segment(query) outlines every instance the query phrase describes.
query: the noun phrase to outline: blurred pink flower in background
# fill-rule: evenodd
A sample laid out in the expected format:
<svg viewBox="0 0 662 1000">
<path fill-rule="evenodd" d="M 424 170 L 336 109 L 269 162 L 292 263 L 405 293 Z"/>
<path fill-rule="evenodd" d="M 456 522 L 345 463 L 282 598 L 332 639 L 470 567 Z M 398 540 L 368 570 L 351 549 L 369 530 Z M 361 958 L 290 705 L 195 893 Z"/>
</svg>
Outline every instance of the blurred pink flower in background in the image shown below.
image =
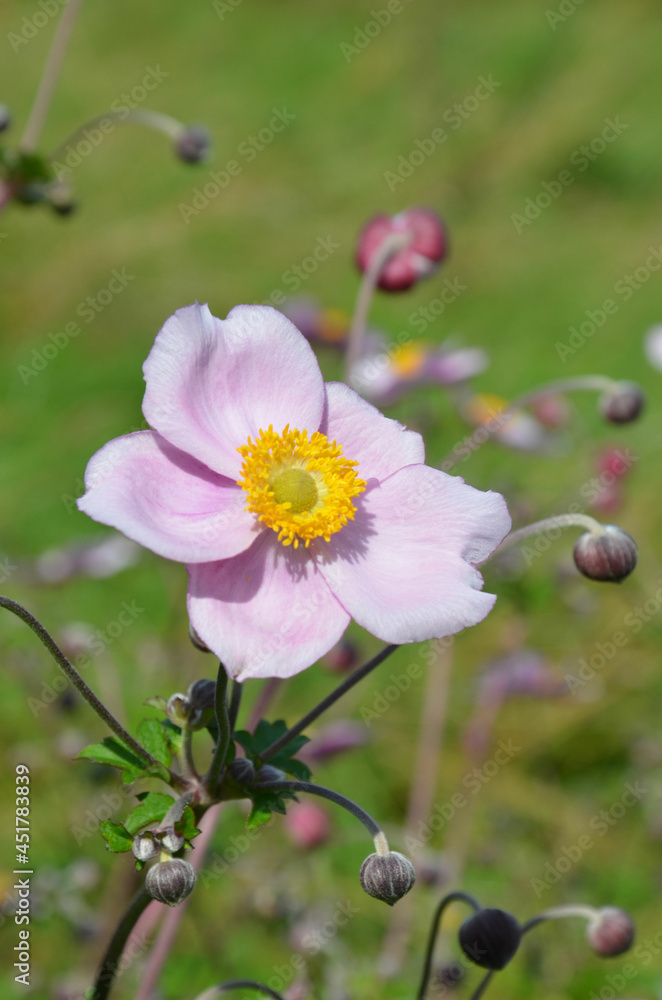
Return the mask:
<svg viewBox="0 0 662 1000">
<path fill-rule="evenodd" d="M 331 826 L 329 816 L 325 809 L 316 802 L 296 802 L 289 805 L 284 820 L 285 831 L 296 846 L 306 849 L 311 849 L 324 843 L 329 837 Z"/>
<path fill-rule="evenodd" d="M 510 520 L 503 496 L 473 489 L 458 478 L 425 466 L 422 437 L 383 415 L 343 383 L 325 384 L 310 345 L 289 320 L 268 306 L 236 306 L 224 322 L 212 316 L 208 307 L 197 304 L 178 310 L 163 326 L 145 363 L 144 415 L 155 430 L 137 432 L 110 441 L 89 461 L 80 509 L 161 555 L 187 564 L 190 578 L 188 601 L 190 621 L 203 642 L 221 659 L 232 678 L 289 677 L 311 665 L 338 642 L 351 618 L 384 641 L 399 644 L 449 635 L 484 619 L 496 598 L 481 591 L 483 581 L 475 565 L 487 558 L 509 530 Z"/>
<path fill-rule="evenodd" d="M 420 278 L 431 275 L 447 252 L 447 237 L 440 217 L 433 211 L 423 208 L 409 208 L 393 216 L 377 214 L 367 222 L 360 234 L 357 247 L 356 258 L 358 269 L 365 273 L 376 258 L 387 239 L 392 236 L 402 235 L 410 237 L 408 244 L 391 256 L 380 271 L 378 287 L 387 291 L 402 291 L 412 287 Z"/>
</svg>

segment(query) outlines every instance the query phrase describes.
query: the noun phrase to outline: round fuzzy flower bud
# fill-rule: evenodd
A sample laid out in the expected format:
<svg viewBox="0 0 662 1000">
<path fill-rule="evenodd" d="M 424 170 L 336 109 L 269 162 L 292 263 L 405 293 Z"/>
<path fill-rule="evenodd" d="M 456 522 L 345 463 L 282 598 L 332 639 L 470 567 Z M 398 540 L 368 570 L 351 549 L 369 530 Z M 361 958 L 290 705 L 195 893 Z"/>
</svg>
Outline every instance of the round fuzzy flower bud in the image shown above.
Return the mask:
<svg viewBox="0 0 662 1000">
<path fill-rule="evenodd" d="M 147 861 L 157 857 L 160 852 L 159 847 L 152 832 L 139 834 L 133 839 L 132 849 L 133 853 L 137 860 L 142 861 Z"/>
<path fill-rule="evenodd" d="M 149 895 L 160 902 L 170 906 L 177 906 L 190 894 L 194 887 L 197 879 L 196 871 L 190 863 L 181 859 L 172 859 L 167 861 L 159 862 L 149 869 L 146 877 L 145 886 Z"/>
<path fill-rule="evenodd" d="M 357 266 L 363 273 L 367 270 L 380 250 L 385 240 L 394 235 L 409 236 L 409 243 L 392 254 L 381 270 L 378 285 L 381 289 L 389 291 L 401 291 L 412 287 L 417 281 L 433 272 L 437 265 L 445 255 L 447 248 L 447 240 L 441 219 L 435 212 L 422 208 L 410 208 L 392 217 L 382 214 L 374 216 L 365 226 L 360 235 L 356 255 Z"/>
<path fill-rule="evenodd" d="M 464 953 L 472 962 L 486 969 L 501 970 L 508 964 L 517 951 L 521 937 L 521 931 L 518 922 L 511 914 L 497 908 L 486 908 L 473 915 L 462 924 L 459 931 L 459 943 Z"/>
<path fill-rule="evenodd" d="M 252 784 L 255 780 L 255 769 L 253 763 L 247 758 L 243 758 L 239 757 L 232 761 L 228 768 L 228 774 L 234 781 L 243 786 Z"/>
<path fill-rule="evenodd" d="M 629 915 L 622 909 L 614 907 L 605 907 L 597 911 L 595 918 L 589 923 L 587 930 L 587 938 L 593 950 L 599 955 L 607 957 L 617 956 L 629 950 L 634 940 L 635 930 L 633 922 Z"/>
<path fill-rule="evenodd" d="M 644 406 L 645 398 L 641 389 L 636 383 L 624 381 L 616 384 L 613 389 L 603 395 L 600 400 L 600 411 L 605 418 L 612 423 L 619 424 L 628 423 L 638 418 Z"/>
<path fill-rule="evenodd" d="M 175 151 L 177 156 L 184 161 L 190 163 L 197 163 L 205 159 L 209 152 L 211 144 L 208 132 L 203 126 L 193 125 L 185 128 L 175 142 Z"/>
<path fill-rule="evenodd" d="M 635 541 L 626 531 L 615 525 L 604 525 L 604 532 L 599 534 L 588 531 L 579 536 L 575 544 L 573 552 L 575 564 L 582 574 L 593 580 L 609 582 L 620 582 L 632 572 L 637 563 L 638 551 Z"/>
<path fill-rule="evenodd" d="M 259 768 L 255 775 L 255 783 L 280 782 L 287 780 L 285 772 L 271 765 L 267 764 Z"/>
<path fill-rule="evenodd" d="M 194 730 L 202 729 L 210 723 L 214 715 L 215 690 L 216 686 L 215 681 L 208 679 L 199 679 L 189 686 L 187 697 L 190 707 L 189 727 Z"/>
<path fill-rule="evenodd" d="M 4 104 L 0 104 L 0 133 L 8 129 L 11 123 L 11 114 L 8 107 Z"/>
<path fill-rule="evenodd" d="M 360 880 L 362 887 L 370 896 L 383 901 L 392 906 L 400 899 L 413 887 L 416 877 L 414 866 L 410 859 L 398 852 L 389 851 L 388 855 L 374 853 L 368 856 L 361 866 L 360 873 Z"/>
</svg>

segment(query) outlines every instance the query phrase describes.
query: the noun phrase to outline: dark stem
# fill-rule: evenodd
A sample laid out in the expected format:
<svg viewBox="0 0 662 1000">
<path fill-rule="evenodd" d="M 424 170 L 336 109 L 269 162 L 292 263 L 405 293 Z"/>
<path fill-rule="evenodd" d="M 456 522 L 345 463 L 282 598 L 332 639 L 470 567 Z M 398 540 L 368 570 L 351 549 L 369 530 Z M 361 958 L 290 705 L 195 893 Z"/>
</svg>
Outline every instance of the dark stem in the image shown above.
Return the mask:
<svg viewBox="0 0 662 1000">
<path fill-rule="evenodd" d="M 260 754 L 260 760 L 266 762 L 298 735 L 357 683 L 379 665 L 399 647 L 395 643 L 385 647 L 373 658 L 355 671 L 333 691 L 282 736 Z"/>
<path fill-rule="evenodd" d="M 215 715 L 219 731 L 219 737 L 214 752 L 212 762 L 205 781 L 208 792 L 213 798 L 226 759 L 232 733 L 228 712 L 227 697 L 228 677 L 222 662 L 219 662 L 219 667 L 215 691 Z"/>
<path fill-rule="evenodd" d="M 135 895 L 119 924 L 104 956 L 89 1000 L 106 1000 L 111 990 L 121 956 L 128 938 L 139 918 L 152 899 L 143 886 Z"/>
<path fill-rule="evenodd" d="M 135 754 L 150 765 L 162 766 L 129 734 L 106 708 L 82 679 L 74 667 L 52 637 L 36 618 L 21 605 L 7 597 L 0 595 L 0 607 L 4 607 L 25 622 L 37 636 L 49 652 L 62 671 L 101 719 Z M 181 786 L 185 784 L 180 777 L 171 773 L 174 782 Z"/>
<path fill-rule="evenodd" d="M 484 993 L 494 974 L 494 970 L 489 970 L 481 981 L 469 1000 L 478 1000 Z"/>
<path fill-rule="evenodd" d="M 229 713 L 229 722 L 231 733 L 234 734 L 241 701 L 243 686 L 239 681 L 233 679 L 231 694 Z"/>
<path fill-rule="evenodd" d="M 539 915 L 528 920 L 527 922 L 520 926 L 520 931 L 522 935 L 528 932 L 540 924 L 545 922 L 548 918 L 543 915 Z"/>
<path fill-rule="evenodd" d="M 306 792 L 329 800 L 345 809 L 357 818 L 366 828 L 373 838 L 382 832 L 380 827 L 368 813 L 355 803 L 341 794 L 322 786 L 307 782 L 293 781 L 255 783 L 249 788 L 252 790 L 264 790 L 300 792 Z"/>
<path fill-rule="evenodd" d="M 444 897 L 438 905 L 432 920 L 425 958 L 421 982 L 417 994 L 417 1000 L 424 1000 L 428 986 L 434 952 L 434 948 L 439 926 L 444 912 L 448 905 L 456 901 L 464 902 L 471 906 L 475 912 L 479 912 L 482 908 L 479 902 L 472 896 L 461 891 L 455 891 Z"/>
<path fill-rule="evenodd" d="M 281 995 L 267 986 L 254 981 L 244 980 L 236 980 L 220 984 L 215 988 L 221 992 L 224 992 L 229 990 L 243 988 L 250 988 L 259 990 L 268 996 L 277 1000 L 284 1000 Z"/>
</svg>

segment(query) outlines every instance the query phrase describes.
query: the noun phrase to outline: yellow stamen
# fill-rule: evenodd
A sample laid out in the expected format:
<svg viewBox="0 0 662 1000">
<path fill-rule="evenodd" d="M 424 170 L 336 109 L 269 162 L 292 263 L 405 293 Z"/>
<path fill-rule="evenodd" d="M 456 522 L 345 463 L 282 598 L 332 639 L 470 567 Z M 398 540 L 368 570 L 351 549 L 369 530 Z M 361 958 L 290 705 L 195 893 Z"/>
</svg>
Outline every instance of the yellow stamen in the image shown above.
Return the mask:
<svg viewBox="0 0 662 1000">
<path fill-rule="evenodd" d="M 247 495 L 247 510 L 257 515 L 257 519 L 278 533 L 278 540 L 297 549 L 300 540 L 308 547 L 312 538 L 321 537 L 326 541 L 354 517 L 355 506 L 351 499 L 365 490 L 367 483 L 357 478 L 355 468 L 359 463 L 343 457 L 342 448 L 316 430 L 309 439 L 307 431 L 291 430 L 286 426 L 281 434 L 275 433 L 271 424 L 267 431 L 260 429 L 255 442 L 248 438 L 248 442 L 237 449 L 244 460 L 238 482 Z"/>
<path fill-rule="evenodd" d="M 422 341 L 406 344 L 401 347 L 400 351 L 394 354 L 391 361 L 392 368 L 401 378 L 406 379 L 413 378 L 419 374 L 426 360 L 428 352 L 426 343 Z"/>
</svg>

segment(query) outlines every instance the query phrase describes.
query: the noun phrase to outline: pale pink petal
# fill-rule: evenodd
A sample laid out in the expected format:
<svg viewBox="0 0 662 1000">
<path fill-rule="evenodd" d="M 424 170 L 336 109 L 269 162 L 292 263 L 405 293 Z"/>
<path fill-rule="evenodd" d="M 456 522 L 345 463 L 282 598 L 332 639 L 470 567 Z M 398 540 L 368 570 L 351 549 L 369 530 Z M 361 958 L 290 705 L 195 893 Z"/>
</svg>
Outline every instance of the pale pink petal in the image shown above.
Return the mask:
<svg viewBox="0 0 662 1000">
<path fill-rule="evenodd" d="M 331 589 L 354 619 L 371 633 L 388 642 L 403 643 L 447 636 L 482 620 L 492 608 L 495 596 L 481 592 L 482 579 L 473 564 L 486 559 L 510 529 L 510 519 L 502 496 L 475 490 L 460 479 L 425 466 L 408 466 L 360 497 L 355 520 L 339 531 L 324 548 L 316 547 L 318 564 Z"/>
<path fill-rule="evenodd" d="M 272 530 L 265 529 L 249 550 L 232 559 L 188 567 L 190 576 L 188 603 L 190 620 L 197 633 L 224 664 L 229 674 L 239 680 L 264 677 L 289 677 L 312 665 L 338 641 L 351 618 L 331 592 L 305 548 L 283 547 Z"/>
<path fill-rule="evenodd" d="M 224 321 L 214 318 L 206 305 L 196 304 L 180 309 L 165 322 L 143 367 L 147 385 L 142 408 L 148 422 L 172 444 L 205 463 L 210 469 L 237 480 L 242 460 L 236 449 L 271 424 L 279 434 L 286 425 L 311 432 L 319 429 L 324 403 L 323 379 L 314 354 L 304 337 L 289 320 L 270 306 L 235 306 Z"/>
<path fill-rule="evenodd" d="M 342 446 L 345 458 L 359 461 L 358 475 L 362 480 L 375 479 L 381 481 L 404 466 L 423 463 L 424 459 L 424 444 L 421 435 L 407 429 L 397 421 L 383 416 L 380 411 L 343 383 L 326 383 L 327 411 L 321 428 L 328 437 Z"/>
<path fill-rule="evenodd" d="M 142 431 L 112 440 L 99 450 L 88 463 L 85 476 L 86 493 L 78 502 L 79 508 L 94 519 L 118 529 L 130 538 L 167 559 L 191 563 L 231 557 L 249 547 L 255 539 L 256 523 L 254 516 L 245 511 L 245 493 L 234 482 L 213 472 L 196 460 L 175 448 L 153 431 Z"/>
</svg>

